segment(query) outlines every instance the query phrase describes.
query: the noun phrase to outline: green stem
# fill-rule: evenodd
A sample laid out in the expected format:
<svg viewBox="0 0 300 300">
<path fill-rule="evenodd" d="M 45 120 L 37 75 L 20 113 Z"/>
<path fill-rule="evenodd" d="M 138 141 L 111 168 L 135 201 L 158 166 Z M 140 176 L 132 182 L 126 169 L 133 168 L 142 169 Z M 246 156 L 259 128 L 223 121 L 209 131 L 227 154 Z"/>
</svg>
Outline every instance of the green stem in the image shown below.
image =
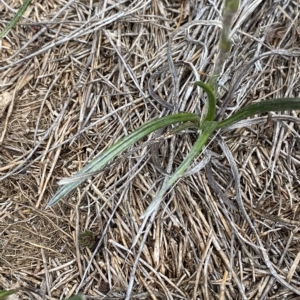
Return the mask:
<svg viewBox="0 0 300 300">
<path fill-rule="evenodd" d="M 223 19 L 222 20 L 222 29 L 220 34 L 219 43 L 219 53 L 216 60 L 214 67 L 213 73 L 209 80 L 209 84 L 211 84 L 216 95 L 217 91 L 217 80 L 221 73 L 225 62 L 230 53 L 231 49 L 232 43 L 229 37 L 232 23 L 234 16 L 238 9 L 239 5 L 239 0 L 225 0 L 224 7 L 222 15 Z"/>
</svg>

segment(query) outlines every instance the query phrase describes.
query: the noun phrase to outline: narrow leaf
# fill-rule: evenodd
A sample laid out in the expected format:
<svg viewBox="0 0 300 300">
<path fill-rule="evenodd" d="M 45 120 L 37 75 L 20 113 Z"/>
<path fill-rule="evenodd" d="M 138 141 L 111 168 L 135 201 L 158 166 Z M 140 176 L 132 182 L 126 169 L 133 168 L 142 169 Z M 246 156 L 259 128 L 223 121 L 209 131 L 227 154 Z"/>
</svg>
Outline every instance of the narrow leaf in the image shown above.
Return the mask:
<svg viewBox="0 0 300 300">
<path fill-rule="evenodd" d="M 64 300 L 86 300 L 86 297 L 82 295 L 76 295 L 71 297 L 67 299 Z"/>
<path fill-rule="evenodd" d="M 201 81 L 199 81 L 195 82 L 195 84 L 202 88 L 206 93 L 208 98 L 207 107 L 207 112 L 205 117 L 203 121 L 213 121 L 214 117 L 215 117 L 216 103 L 216 99 L 214 91 L 214 87 L 210 84 L 207 84 Z"/>
<path fill-rule="evenodd" d="M 14 17 L 9 23 L 3 30 L 4 31 L 0 32 L 0 39 L 2 39 L 9 31 L 9 30 L 13 28 L 22 16 L 30 4 L 32 0 L 25 0 L 25 1 L 21 7 L 20 7 L 18 11 Z"/>
<path fill-rule="evenodd" d="M 86 174 L 93 173 L 101 170 L 118 155 L 127 149 L 131 146 L 136 142 L 152 132 L 169 125 L 178 123 L 183 122 L 191 122 L 195 123 L 199 125 L 199 117 L 197 114 L 189 113 L 180 113 L 156 119 L 146 123 L 136 130 L 127 136 L 124 137 L 107 149 L 98 155 L 75 175 L 78 177 L 78 180 L 73 181 L 62 186 L 56 193 L 48 203 L 47 207 L 50 207 L 59 201 L 65 196 L 73 190 L 79 185 L 86 180 Z"/>
<path fill-rule="evenodd" d="M 195 158 L 200 152 L 213 132 L 215 131 L 218 122 L 208 121 L 203 122 L 203 129 L 202 133 L 199 137 L 184 160 L 167 182 L 163 186 L 157 194 L 142 216 L 140 217 L 141 219 L 147 217 L 157 208 L 165 194 L 171 186 L 175 183 L 191 164 Z"/>
<path fill-rule="evenodd" d="M 235 113 L 230 117 L 222 121 L 218 122 L 217 129 L 227 127 L 233 124 L 249 117 L 257 114 L 264 113 L 272 111 L 283 111 L 300 110 L 300 98 L 279 98 L 275 99 L 267 100 L 251 104 L 241 109 Z"/>
<path fill-rule="evenodd" d="M 18 290 L 0 290 L 0 299 L 6 299 L 6 297 L 7 297 L 16 293 L 17 293 Z"/>
</svg>

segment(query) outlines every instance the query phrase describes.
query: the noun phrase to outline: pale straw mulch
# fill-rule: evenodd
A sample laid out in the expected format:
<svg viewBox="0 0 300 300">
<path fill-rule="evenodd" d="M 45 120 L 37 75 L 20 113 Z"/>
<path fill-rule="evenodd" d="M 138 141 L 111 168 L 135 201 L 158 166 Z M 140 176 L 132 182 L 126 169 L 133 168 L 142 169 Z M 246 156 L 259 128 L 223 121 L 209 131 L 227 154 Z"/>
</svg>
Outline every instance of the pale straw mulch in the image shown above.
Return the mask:
<svg viewBox="0 0 300 300">
<path fill-rule="evenodd" d="M 240 177 L 241 196 L 248 215 L 254 224 L 271 263 L 283 279 L 300 292 L 300 232 L 300 188 L 299 179 L 300 149 L 298 112 L 258 117 L 215 136 L 198 161 L 210 161 L 205 168 L 182 178 L 166 197 L 152 225 L 140 230 L 143 222 L 139 218 L 166 177 L 154 166 L 149 147 L 154 141 L 152 136 L 137 145 L 103 172 L 92 178 L 52 209 L 45 210 L 46 204 L 57 188 L 57 180 L 73 174 L 97 153 L 150 119 L 172 113 L 149 95 L 148 82 L 151 75 L 162 70 L 161 76 L 153 77 L 153 89 L 165 101 L 180 104 L 178 110 L 200 113 L 205 99 L 203 92 L 190 83 L 198 79 L 205 81 L 212 70 L 221 19 L 221 1 L 142 1 L 35 0 L 30 6 L 21 22 L 2 41 L 0 60 L 1 107 L 0 192 L 0 288 L 27 287 L 38 291 L 46 299 L 62 299 L 80 291 L 91 299 L 125 299 L 132 292 L 131 299 L 298 299 L 296 293 L 283 287 L 274 280 L 261 258 L 257 240 L 236 204 L 236 178 L 231 171 L 236 167 Z M 286 54 L 299 46 L 299 1 L 247 1 L 241 3 L 233 28 L 234 47 L 219 81 L 220 109 L 230 87 L 240 79 L 234 97 L 225 111 L 226 115 L 250 102 L 268 98 L 299 96 L 299 64 L 297 56 L 267 55 L 244 69 L 245 65 L 262 54 L 280 49 Z M 196 132 L 188 132 L 159 142 L 161 165 L 172 172 L 187 153 L 196 137 Z M 1 29 L 13 16 L 21 1 L 3 0 L 0 5 Z M 83 247 L 78 237 L 87 230 L 95 235 L 92 247 Z M 40 299 L 37 294 L 19 293 L 14 299 Z M 230 164 L 224 154 L 226 145 L 233 159 Z M 174 71 L 169 60 L 189 63 L 174 64 Z"/>
</svg>

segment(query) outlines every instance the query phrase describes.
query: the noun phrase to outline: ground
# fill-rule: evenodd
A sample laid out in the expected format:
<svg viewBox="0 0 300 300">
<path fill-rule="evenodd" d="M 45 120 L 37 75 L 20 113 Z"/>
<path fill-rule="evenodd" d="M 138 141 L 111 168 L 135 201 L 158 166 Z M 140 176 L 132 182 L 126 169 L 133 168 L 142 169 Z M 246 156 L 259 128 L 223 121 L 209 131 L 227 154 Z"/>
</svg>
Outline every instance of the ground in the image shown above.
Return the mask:
<svg viewBox="0 0 300 300">
<path fill-rule="evenodd" d="M 259 115 L 215 134 L 193 165 L 197 167 L 206 160 L 205 168 L 190 169 L 166 196 L 152 223 L 143 224 L 141 216 L 167 176 L 156 165 L 173 172 L 186 155 L 199 132 L 191 131 L 159 139 L 150 135 L 114 161 L 104 172 L 95 175 L 53 207 L 46 209 L 46 205 L 58 188 L 57 182 L 62 178 L 72 176 L 97 154 L 147 121 L 173 112 L 155 99 L 154 93 L 180 110 L 202 114 L 206 94 L 192 84 L 196 80 L 208 81 L 216 56 L 221 23 L 222 1 L 192 0 L 170 1 L 165 0 L 139 1 L 36 0 L 32 2 L 18 25 L 13 28 L 1 42 L 0 71 L 0 289 L 26 288 L 10 299 L 63 299 L 79 292 L 91 299 L 126 299 L 157 299 L 299 299 L 300 291 L 300 180 L 299 112 L 295 111 Z M 299 1 L 244 1 L 240 5 L 232 27 L 233 46 L 219 81 L 218 118 L 224 118 L 245 105 L 271 98 L 299 96 Z M 3 0 L 0 4 L 1 29 L 11 20 L 23 1 Z M 281 278 L 293 288 L 288 288 L 276 280 L 265 263 L 263 252 Z M 246 211 L 257 232 L 257 237 L 236 203 L 241 198 Z M 152 143 L 159 149 L 159 162 L 153 158 Z M 175 72 L 170 70 L 171 61 L 175 62 Z M 133 287 L 129 284 L 134 275 Z"/>
</svg>

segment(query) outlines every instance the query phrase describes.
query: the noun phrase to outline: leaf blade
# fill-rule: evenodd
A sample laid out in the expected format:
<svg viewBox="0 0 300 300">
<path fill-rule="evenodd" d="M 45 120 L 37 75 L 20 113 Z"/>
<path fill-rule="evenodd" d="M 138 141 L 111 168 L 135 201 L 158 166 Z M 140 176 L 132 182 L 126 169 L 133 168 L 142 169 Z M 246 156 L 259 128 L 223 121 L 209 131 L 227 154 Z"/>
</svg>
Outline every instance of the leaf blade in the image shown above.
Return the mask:
<svg viewBox="0 0 300 300">
<path fill-rule="evenodd" d="M 122 138 L 110 147 L 101 153 L 96 156 L 93 160 L 81 169 L 76 175 L 83 175 L 89 173 L 100 171 L 114 158 L 121 153 L 131 146 L 136 142 L 150 133 L 156 130 L 169 125 L 184 122 L 191 122 L 199 124 L 199 117 L 197 114 L 189 113 L 179 113 L 174 115 L 166 116 L 161 118 L 155 119 L 144 124 L 139 128 L 130 134 Z M 45 208 L 49 208 L 58 202 L 88 178 L 85 176 L 78 176 L 80 179 L 68 183 L 62 186 L 50 200 Z"/>
<path fill-rule="evenodd" d="M 283 111 L 300 110 L 300 98 L 279 98 L 275 99 L 271 99 L 251 104 L 241 109 L 235 113 L 230 117 L 222 121 L 218 121 L 217 129 L 219 129 L 227 127 L 242 120 L 257 114 L 264 113 L 272 111 Z"/>
</svg>

